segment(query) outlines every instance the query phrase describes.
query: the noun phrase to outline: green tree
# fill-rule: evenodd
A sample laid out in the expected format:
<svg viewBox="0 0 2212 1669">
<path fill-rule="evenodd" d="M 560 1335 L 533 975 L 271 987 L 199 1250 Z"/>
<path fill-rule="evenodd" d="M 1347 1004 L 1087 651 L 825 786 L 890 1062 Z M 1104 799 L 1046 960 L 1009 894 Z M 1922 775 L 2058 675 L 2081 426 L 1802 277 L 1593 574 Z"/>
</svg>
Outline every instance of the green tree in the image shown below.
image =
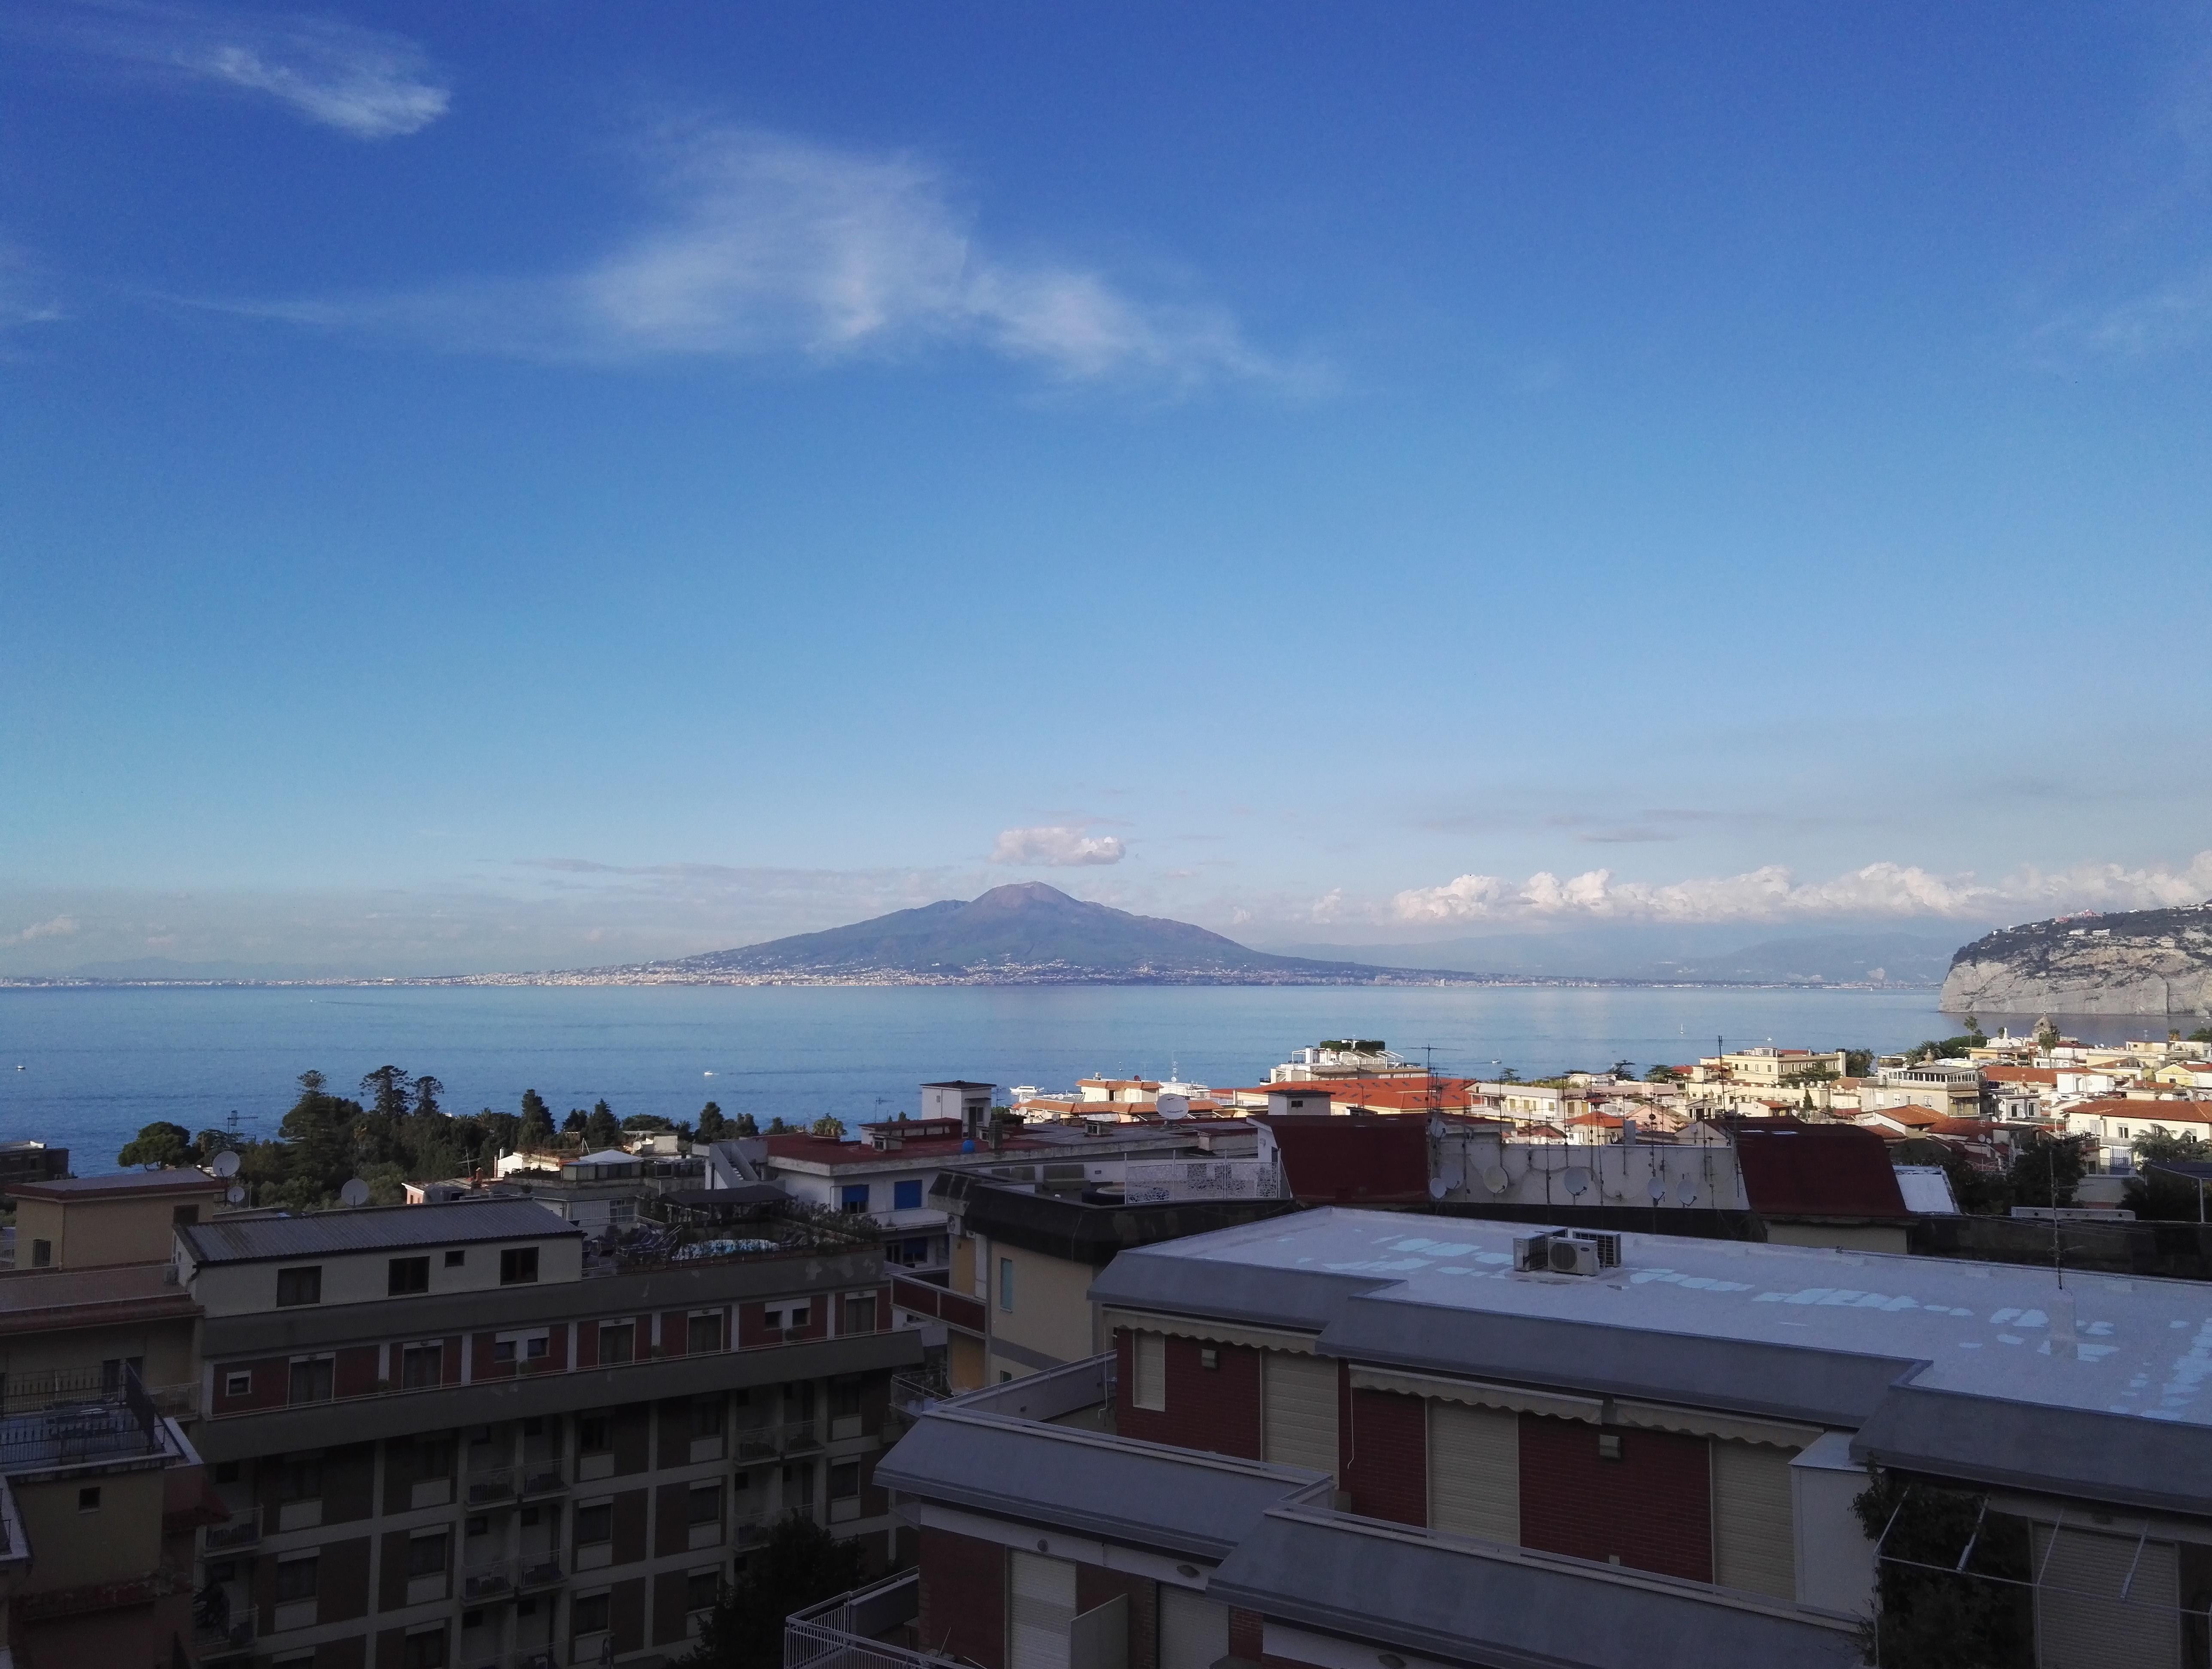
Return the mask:
<svg viewBox="0 0 2212 1669">
<path fill-rule="evenodd" d="M 1680 1082 L 1683 1075 L 1674 1066 L 1664 1065 L 1655 1065 L 1648 1069 L 1644 1076 L 1644 1082 L 1653 1083 L 1672 1083 Z"/>
<path fill-rule="evenodd" d="M 754 1116 L 749 1113 L 741 1113 L 729 1126 L 727 1133 L 729 1138 L 757 1138 L 760 1132 Z"/>
<path fill-rule="evenodd" d="M 677 1127 L 670 1120 L 663 1116 L 651 1114 L 635 1114 L 625 1117 L 620 1121 L 620 1129 L 623 1131 L 671 1131 Z"/>
<path fill-rule="evenodd" d="M 445 1086 L 434 1076 L 425 1074 L 414 1080 L 413 1114 L 419 1118 L 442 1116 L 443 1111 L 438 1098 L 443 1094 Z"/>
<path fill-rule="evenodd" d="M 295 1209 L 307 1209 L 336 1195 L 342 1185 L 354 1174 L 356 1161 L 354 1123 L 364 1114 L 361 1103 L 327 1094 L 324 1075 L 313 1071 L 301 1075 L 301 1095 L 280 1122 L 279 1132 L 286 1151 L 283 1203 Z"/>
<path fill-rule="evenodd" d="M 702 1143 L 726 1139 L 728 1122 L 716 1102 L 709 1100 L 703 1106 L 696 1123 L 696 1138 Z"/>
<path fill-rule="evenodd" d="M 785 1617 L 860 1586 L 864 1572 L 863 1557 L 856 1544 L 836 1539 L 827 1529 L 795 1512 L 775 1524 L 763 1544 L 749 1554 L 737 1581 L 722 1588 L 713 1612 L 703 1621 L 698 1647 L 681 1662 L 698 1669 L 782 1669 Z"/>
<path fill-rule="evenodd" d="M 601 1099 L 596 1102 L 584 1126 L 585 1139 L 589 1149 L 599 1150 L 618 1144 L 623 1127 L 606 1100 Z"/>
<path fill-rule="evenodd" d="M 2031 1142 L 2017 1149 L 2006 1174 L 2014 1203 L 2025 1205 L 2063 1206 L 2070 1205 L 2085 1167 L 2080 1138 L 2054 1137 L 2039 1132 Z"/>
<path fill-rule="evenodd" d="M 794 1133 L 781 1114 L 772 1117 L 765 1133 L 769 1136 Z"/>
<path fill-rule="evenodd" d="M 1844 1057 L 1844 1076 L 1854 1077 L 1863 1077 L 1870 1075 L 1873 1070 L 1875 1053 L 1869 1049 L 1847 1049 L 1843 1051 Z"/>
<path fill-rule="evenodd" d="M 516 1144 L 517 1148 L 544 1148 L 551 1146 L 555 1133 L 550 1108 L 534 1089 L 527 1089 L 521 1098 L 521 1111 Z"/>
<path fill-rule="evenodd" d="M 2026 1669 L 2033 1660 L 2032 1617 L 2027 1583 L 2033 1574 L 2027 1529 L 2022 1520 L 1988 1512 L 1983 1497 L 1967 1492 L 1905 1482 L 1885 1472 L 1853 1501 L 1853 1508 L 1869 1539 L 1879 1544 L 1875 1619 L 1868 1631 L 1868 1657 L 1887 1669 Z"/>
<path fill-rule="evenodd" d="M 118 1165 L 174 1168 L 191 1159 L 192 1137 L 184 1126 L 163 1120 L 143 1126 L 134 1139 L 122 1148 L 117 1156 Z"/>
<path fill-rule="evenodd" d="M 845 1133 L 842 1122 L 833 1115 L 824 1114 L 809 1125 L 807 1134 L 817 1137 L 842 1138 Z"/>
<path fill-rule="evenodd" d="M 360 1088 L 364 1108 L 380 1118 L 392 1120 L 404 1118 L 409 1113 L 414 1082 L 402 1069 L 386 1064 L 363 1077 Z"/>
</svg>

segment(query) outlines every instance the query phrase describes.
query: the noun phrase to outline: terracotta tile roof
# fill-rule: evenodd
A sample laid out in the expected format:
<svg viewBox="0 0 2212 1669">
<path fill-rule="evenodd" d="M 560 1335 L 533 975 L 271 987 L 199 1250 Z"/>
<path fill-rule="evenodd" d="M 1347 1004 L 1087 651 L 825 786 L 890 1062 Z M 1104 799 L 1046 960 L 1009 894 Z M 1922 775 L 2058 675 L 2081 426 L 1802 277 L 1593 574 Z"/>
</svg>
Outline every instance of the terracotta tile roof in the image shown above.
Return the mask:
<svg viewBox="0 0 2212 1669">
<path fill-rule="evenodd" d="M 1853 1126 L 1829 1124 L 1777 1130 L 1739 1125 L 1734 1132 L 1739 1165 L 1749 1207 L 1761 1215 L 1899 1218 L 1909 1216 L 1884 1142 L 1876 1132 Z"/>
</svg>

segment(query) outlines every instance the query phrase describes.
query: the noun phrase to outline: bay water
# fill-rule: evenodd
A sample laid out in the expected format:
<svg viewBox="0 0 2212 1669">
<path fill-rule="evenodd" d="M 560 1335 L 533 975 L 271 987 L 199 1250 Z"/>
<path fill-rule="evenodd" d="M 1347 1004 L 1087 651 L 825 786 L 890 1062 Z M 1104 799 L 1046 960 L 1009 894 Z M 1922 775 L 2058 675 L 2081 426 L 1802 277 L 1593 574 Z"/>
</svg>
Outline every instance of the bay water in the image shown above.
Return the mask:
<svg viewBox="0 0 2212 1669">
<path fill-rule="evenodd" d="M 849 1124 L 917 1110 L 921 1082 L 962 1078 L 1066 1090 L 1084 1076 L 1181 1077 L 1220 1087 L 1257 1083 L 1291 1050 L 1330 1037 L 1372 1037 L 1443 1072 L 1489 1077 L 1510 1065 L 1528 1078 L 1571 1069 L 1686 1062 L 1727 1045 L 1895 1049 L 1959 1029 L 1936 1011 L 1934 992 L 1714 987 L 1224 987 L 1092 986 L 1010 987 L 572 986 L 520 987 L 41 987 L 0 989 L 0 1136 L 69 1146 L 78 1175 L 113 1170 L 115 1152 L 146 1123 L 167 1119 L 195 1132 L 231 1122 L 245 1135 L 272 1136 L 304 1071 L 320 1070 L 343 1094 L 385 1063 L 441 1079 L 448 1112 L 516 1111 L 523 1089 L 535 1088 L 560 1115 L 605 1098 L 617 1112 L 692 1119 L 710 1098 L 727 1114 L 805 1123 L 828 1114 Z M 2156 1023 L 2112 1021 L 2113 1035 Z"/>
</svg>

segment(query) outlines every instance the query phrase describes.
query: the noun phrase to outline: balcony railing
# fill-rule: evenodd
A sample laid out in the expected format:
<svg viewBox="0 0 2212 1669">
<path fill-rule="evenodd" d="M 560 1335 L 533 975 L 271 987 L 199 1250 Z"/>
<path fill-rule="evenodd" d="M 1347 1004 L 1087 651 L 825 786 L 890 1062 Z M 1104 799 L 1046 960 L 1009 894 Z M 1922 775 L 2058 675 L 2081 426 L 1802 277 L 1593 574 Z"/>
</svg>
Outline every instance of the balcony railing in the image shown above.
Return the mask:
<svg viewBox="0 0 2212 1669">
<path fill-rule="evenodd" d="M 784 1642 L 784 1669 L 951 1669 L 956 1660 L 912 1649 L 879 1638 L 919 1616 L 919 1573 L 910 1570 L 872 1587 L 855 1590 L 787 1617 Z"/>
<path fill-rule="evenodd" d="M 754 1461 L 816 1449 L 822 1446 L 814 1421 L 802 1421 L 740 1428 L 732 1434 L 732 1455 L 738 1461 Z"/>
<path fill-rule="evenodd" d="M 520 1470 L 519 1488 L 522 1496 L 530 1497 L 558 1492 L 566 1488 L 564 1466 L 561 1457 L 556 1456 L 525 1460 Z"/>
<path fill-rule="evenodd" d="M 262 1533 L 260 1510 L 257 1505 L 236 1512 L 225 1522 L 208 1526 L 204 1545 L 208 1552 L 250 1547 L 259 1544 Z"/>
<path fill-rule="evenodd" d="M 461 1573 L 461 1598 L 464 1604 L 473 1605 L 497 1599 L 511 1594 L 515 1588 L 515 1572 L 509 1562 L 501 1561 L 474 1567 L 465 1567 Z"/>
<path fill-rule="evenodd" d="M 548 1552 L 526 1556 L 516 1562 L 516 1584 L 519 1590 L 526 1591 L 542 1588 L 560 1583 L 563 1575 L 558 1552 Z"/>
<path fill-rule="evenodd" d="M 255 1618 L 250 1611 L 241 1614 L 234 1614 L 221 1621 L 195 1619 L 191 1637 L 195 1656 L 204 1663 L 230 1655 L 249 1654 L 255 1647 L 257 1632 Z"/>
</svg>

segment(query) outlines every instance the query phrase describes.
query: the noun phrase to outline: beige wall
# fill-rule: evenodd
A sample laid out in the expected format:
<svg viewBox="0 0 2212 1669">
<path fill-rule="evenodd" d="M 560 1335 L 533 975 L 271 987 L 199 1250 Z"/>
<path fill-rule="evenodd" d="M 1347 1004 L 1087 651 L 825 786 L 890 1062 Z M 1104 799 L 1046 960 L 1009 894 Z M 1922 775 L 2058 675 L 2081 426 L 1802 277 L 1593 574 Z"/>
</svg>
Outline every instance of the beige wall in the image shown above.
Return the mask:
<svg viewBox="0 0 2212 1669">
<path fill-rule="evenodd" d="M 0 1338 L 0 1372 L 13 1376 L 52 1370 L 97 1368 L 106 1360 L 143 1357 L 142 1382 L 150 1387 L 194 1383 L 198 1375 L 193 1350 L 193 1323 L 179 1320 L 22 1333 Z"/>
<path fill-rule="evenodd" d="M 999 1242 L 991 1247 L 990 1327 L 994 1345 L 1001 1339 L 1063 1363 L 1081 1359 L 1098 1352 L 1097 1324 L 1087 1292 L 1095 1275 L 1091 1266 Z M 989 1374 L 994 1381 L 1001 1371 L 1013 1371 L 1018 1375 L 1036 1370 L 1039 1364 L 994 1351 Z M 1005 1308 L 1001 1290 L 1002 1271 L 1009 1262 L 1013 1266 L 1013 1309 Z"/>
<path fill-rule="evenodd" d="M 519 1237 L 512 1241 L 469 1244 L 461 1266 L 447 1268 L 442 1246 L 392 1248 L 365 1255 L 304 1257 L 296 1259 L 204 1266 L 191 1275 L 191 1292 L 210 1316 L 259 1313 L 275 1308 L 278 1270 L 313 1265 L 322 1267 L 320 1306 L 388 1301 L 390 1263 L 394 1257 L 429 1257 L 429 1296 L 496 1290 L 500 1286 L 501 1252 L 507 1247 L 536 1244 L 539 1250 L 538 1285 L 581 1279 L 581 1240 L 574 1237 L 538 1242 Z"/>
<path fill-rule="evenodd" d="M 198 1202 L 171 1196 L 164 1198 L 59 1201 L 17 1197 L 17 1269 L 33 1268 L 33 1242 L 44 1239 L 52 1245 L 52 1267 L 81 1267 L 167 1260 L 171 1256 L 176 1209 L 195 1204 L 204 1218 L 219 1196 L 212 1193 Z"/>
<path fill-rule="evenodd" d="M 155 1570 L 161 1563 L 164 1481 L 161 1470 L 102 1472 L 98 1467 L 64 1471 L 39 1481 L 13 1480 L 14 1491 L 34 1563 L 17 1592 L 33 1592 L 124 1581 Z M 100 1503 L 96 1511 L 80 1511 L 79 1491 L 89 1486 L 100 1490 Z"/>
<path fill-rule="evenodd" d="M 1774 1243 L 1852 1251 L 1903 1254 L 1910 1251 L 1906 1228 L 1870 1224 L 1851 1225 L 1823 1225 L 1809 1223 L 1768 1223 L 1766 1239 Z"/>
</svg>

